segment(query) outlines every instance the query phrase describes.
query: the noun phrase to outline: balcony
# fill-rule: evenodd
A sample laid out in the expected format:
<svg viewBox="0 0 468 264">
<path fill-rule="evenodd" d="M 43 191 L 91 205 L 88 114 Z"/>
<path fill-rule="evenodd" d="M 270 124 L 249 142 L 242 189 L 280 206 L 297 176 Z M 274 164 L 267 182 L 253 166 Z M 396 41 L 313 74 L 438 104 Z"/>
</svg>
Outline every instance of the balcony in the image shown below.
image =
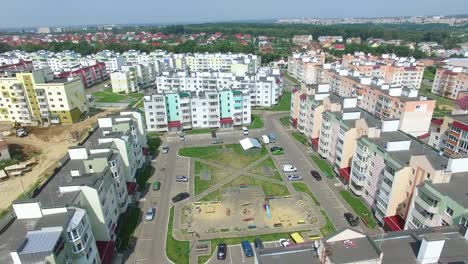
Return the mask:
<svg viewBox="0 0 468 264">
<path fill-rule="evenodd" d="M 430 216 L 432 215 L 427 213 L 422 213 L 417 210 L 414 208 L 413 207 L 412 213 L 413 217 L 414 217 L 419 220 L 422 224 L 429 227 L 438 226 L 438 222 L 434 216 Z"/>
<path fill-rule="evenodd" d="M 437 207 L 437 203 L 433 202 L 432 203 L 427 201 L 423 199 L 418 195 L 415 199 L 415 202 L 425 210 L 430 213 L 436 214 L 438 212 Z"/>
</svg>

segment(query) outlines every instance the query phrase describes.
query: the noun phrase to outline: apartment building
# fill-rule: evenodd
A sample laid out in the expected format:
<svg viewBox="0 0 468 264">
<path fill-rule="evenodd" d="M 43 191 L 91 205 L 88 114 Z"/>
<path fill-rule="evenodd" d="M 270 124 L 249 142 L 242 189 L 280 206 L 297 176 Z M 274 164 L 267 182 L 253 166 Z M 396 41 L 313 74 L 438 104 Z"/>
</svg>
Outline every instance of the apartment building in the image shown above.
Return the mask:
<svg viewBox="0 0 468 264">
<path fill-rule="evenodd" d="M 356 144 L 358 139 L 363 136 L 374 137 L 378 137 L 381 131 L 386 125 L 385 121 L 380 121 L 368 113 L 356 107 L 357 100 L 351 100 L 351 98 L 346 98 L 340 111 L 323 111 L 322 116 L 317 153 L 331 164 L 335 172 L 340 176 L 342 181 L 347 185 L 350 181 L 350 172 Z"/>
<path fill-rule="evenodd" d="M 430 130 L 430 135 L 428 144 L 438 150 L 442 151 L 445 155 L 453 157 L 460 157 L 467 156 L 468 152 L 468 114 L 462 114 L 460 115 L 449 115 L 442 118 L 436 118 L 432 119 Z"/>
<path fill-rule="evenodd" d="M 33 62 L 34 68 L 38 69 L 47 68 L 51 68 L 54 73 L 58 73 L 66 71 L 70 71 L 74 68 L 79 67 L 81 59 L 81 54 L 73 51 L 65 51 L 56 53 L 48 51 L 41 50 L 30 54 L 30 58 Z"/>
<path fill-rule="evenodd" d="M 311 43 L 313 40 L 313 36 L 311 35 L 294 35 L 292 39 L 292 42 L 297 45 L 302 45 Z"/>
<path fill-rule="evenodd" d="M 400 130 L 414 136 L 421 136 L 428 133 L 432 116 L 435 106 L 435 100 L 429 100 L 425 97 L 418 95 L 418 90 L 408 87 L 384 83 L 382 79 L 364 77 L 358 72 L 342 68 L 336 65 L 324 65 L 321 75 L 321 83 L 329 83 L 331 91 L 342 97 L 357 97 L 358 101 L 357 106 L 380 118 L 389 119 L 399 119 Z"/>
<path fill-rule="evenodd" d="M 83 84 L 79 78 L 70 78 L 54 79 L 51 70 L 47 68 L 43 69 L 30 71 L 12 71 L 8 70 L 0 73 L 0 86 L 1 90 L 0 103 L 0 121 L 15 122 L 31 125 L 47 122 L 54 123 L 73 123 L 78 121 L 88 110 Z"/>
<path fill-rule="evenodd" d="M 319 67 L 325 63 L 325 54 L 320 52 L 316 52 L 318 53 L 310 54 L 294 53 L 288 57 L 288 74 L 302 82 L 308 84 L 317 84 L 319 78 L 318 73 L 319 75 Z"/>
<path fill-rule="evenodd" d="M 466 187 L 468 183 L 468 174 L 464 173 L 452 174 L 450 181 L 437 183 L 427 181 L 416 188 L 410 207 L 407 220 L 405 225 L 405 229 L 412 229 L 430 227 L 435 227 L 460 224 L 468 229 L 468 201 L 466 197 Z"/>
<path fill-rule="evenodd" d="M 17 201 L 12 205 L 16 216 L 9 225 L 0 232 L 0 263 L 41 263 L 49 261 L 49 263 L 110 263 L 115 250 L 117 225 L 119 216 L 126 211 L 134 196 L 136 188 L 135 177 L 136 170 L 142 166 L 145 158 L 142 154 L 142 149 L 146 146 L 142 115 L 138 112 L 129 111 L 98 119 L 99 126 L 82 145 L 69 148 L 68 154 L 61 160 L 59 168 L 31 199 Z"/>
<path fill-rule="evenodd" d="M 251 106 L 269 107 L 278 103 L 283 92 L 282 81 L 280 74 L 279 69 L 261 68 L 255 75 L 237 76 L 231 72 L 194 72 L 190 73 L 186 71 L 184 72 L 166 72 L 156 78 L 157 89 L 159 93 L 165 93 L 185 91 L 191 92 L 194 91 L 207 91 L 219 89 L 230 89 L 249 90 L 251 99 Z"/>
<path fill-rule="evenodd" d="M 462 67 L 450 66 L 445 67 L 437 69 L 432 88 L 432 93 L 436 94 L 440 96 L 455 100 L 465 96 L 468 91 L 468 68 Z"/>
<path fill-rule="evenodd" d="M 111 51 L 107 50 L 104 50 L 92 56 L 88 56 L 93 60 L 96 60 L 105 64 L 107 69 L 109 73 L 115 72 L 120 70 L 121 68 L 125 63 L 123 56 L 121 54 Z"/>
<path fill-rule="evenodd" d="M 424 66 L 422 63 L 411 57 L 399 57 L 394 54 L 384 54 L 379 57 L 366 54 L 357 51 L 355 54 L 351 54 L 343 55 L 341 65 L 342 67 L 350 70 L 359 72 L 360 75 L 364 77 L 379 78 L 385 83 L 394 85 L 407 87 L 416 89 L 420 89 L 424 70 Z"/>
<path fill-rule="evenodd" d="M 364 201 L 371 207 L 377 220 L 393 228 L 403 228 L 403 224 L 408 215 L 409 206 L 416 187 L 425 181 L 430 181 L 434 183 L 449 181 L 452 173 L 464 172 L 467 168 L 463 165 L 468 159 L 449 159 L 423 143 L 397 130 L 398 124 L 394 121 L 383 128 L 379 137 L 371 138 L 366 136 L 358 139 L 352 165 L 349 188 L 355 194 L 363 197 Z M 400 223 L 396 227 L 394 223 Z"/>
<path fill-rule="evenodd" d="M 126 65 L 121 66 L 121 70 L 110 74 L 111 77 L 112 89 L 114 93 L 129 93 L 145 89 L 149 87 L 154 85 L 155 75 L 155 69 L 153 63 L 148 63 L 146 66 L 142 64 Z"/>
<path fill-rule="evenodd" d="M 175 132 L 189 129 L 204 128 L 231 128 L 235 126 L 247 125 L 251 123 L 251 104 L 249 91 L 245 90 L 238 90 L 224 89 L 222 90 L 214 90 L 171 93 L 147 93 L 144 98 L 146 126 L 148 131 L 165 132 Z"/>
<path fill-rule="evenodd" d="M 76 67 L 71 68 L 69 71 L 61 72 L 55 75 L 59 78 L 66 78 L 71 77 L 78 76 L 82 79 L 83 83 L 86 88 L 90 87 L 109 78 L 106 67 L 105 63 L 101 62 L 97 62 L 93 65 L 84 67 L 80 65 Z"/>
</svg>

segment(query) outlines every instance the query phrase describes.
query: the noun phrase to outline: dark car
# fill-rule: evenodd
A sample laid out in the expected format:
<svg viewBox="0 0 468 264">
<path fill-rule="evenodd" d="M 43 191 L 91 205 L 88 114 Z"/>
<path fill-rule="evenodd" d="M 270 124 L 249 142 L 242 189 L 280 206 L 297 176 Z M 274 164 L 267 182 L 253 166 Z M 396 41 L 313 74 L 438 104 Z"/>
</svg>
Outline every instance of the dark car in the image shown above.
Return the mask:
<svg viewBox="0 0 468 264">
<path fill-rule="evenodd" d="M 255 238 L 254 241 L 254 245 L 257 251 L 259 249 L 264 249 L 264 245 L 261 239 L 259 238 Z"/>
<path fill-rule="evenodd" d="M 245 240 L 241 242 L 241 245 L 243 250 L 246 257 L 252 257 L 254 256 L 253 251 L 253 250 L 249 241 Z"/>
<path fill-rule="evenodd" d="M 311 173 L 312 177 L 314 177 L 317 181 L 321 181 L 322 179 L 321 175 L 316 171 L 312 170 Z"/>
<path fill-rule="evenodd" d="M 226 259 L 227 251 L 227 245 L 224 243 L 220 243 L 219 245 L 218 243 L 217 258 L 219 260 L 224 260 Z"/>
<path fill-rule="evenodd" d="M 350 226 L 354 227 L 359 225 L 359 217 L 355 217 L 352 213 L 346 212 L 348 213 L 344 213 L 344 216 L 347 221 L 350 225 Z"/>
<path fill-rule="evenodd" d="M 183 193 L 180 193 L 173 197 L 172 200 L 175 203 L 181 201 L 188 198 L 189 196 L 190 198 L 190 194 L 186 192 L 181 192 Z"/>
</svg>

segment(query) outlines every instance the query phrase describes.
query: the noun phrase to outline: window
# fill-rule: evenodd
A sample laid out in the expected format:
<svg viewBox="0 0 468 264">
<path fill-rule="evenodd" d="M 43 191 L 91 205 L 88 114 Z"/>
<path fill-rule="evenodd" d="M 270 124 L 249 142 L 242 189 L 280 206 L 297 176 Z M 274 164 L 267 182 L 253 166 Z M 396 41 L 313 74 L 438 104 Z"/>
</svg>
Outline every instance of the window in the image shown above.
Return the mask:
<svg viewBox="0 0 468 264">
<path fill-rule="evenodd" d="M 464 217 L 461 217 L 460 220 L 460 224 L 467 228 L 468 228 L 468 218 Z"/>
<path fill-rule="evenodd" d="M 94 170 L 93 169 L 92 165 L 88 165 L 88 167 L 90 170 Z"/>
<path fill-rule="evenodd" d="M 448 206 L 445 212 L 445 213 L 451 217 L 452 217 L 454 212 L 453 209 L 452 209 L 449 207 Z"/>
</svg>

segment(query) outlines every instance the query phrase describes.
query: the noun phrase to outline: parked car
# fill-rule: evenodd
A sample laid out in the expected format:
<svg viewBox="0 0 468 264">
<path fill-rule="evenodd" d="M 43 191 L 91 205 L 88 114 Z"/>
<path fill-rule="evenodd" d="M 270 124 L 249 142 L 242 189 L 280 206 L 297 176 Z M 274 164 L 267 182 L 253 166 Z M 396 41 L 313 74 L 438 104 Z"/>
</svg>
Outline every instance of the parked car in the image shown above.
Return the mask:
<svg viewBox="0 0 468 264">
<path fill-rule="evenodd" d="M 286 247 L 290 245 L 290 243 L 288 239 L 283 238 L 279 240 L 279 243 L 282 245 L 280 246 Z"/>
<path fill-rule="evenodd" d="M 107 88 L 111 87 L 111 84 L 105 84 L 104 87 Z"/>
<path fill-rule="evenodd" d="M 214 138 L 216 139 L 212 139 L 211 144 L 222 144 L 223 143 L 223 139 L 218 139 Z"/>
<path fill-rule="evenodd" d="M 16 137 L 24 137 L 28 135 L 28 133 L 25 128 L 21 127 L 17 129 L 16 132 Z"/>
<path fill-rule="evenodd" d="M 261 239 L 259 238 L 255 238 L 254 241 L 254 245 L 256 250 L 263 249 L 264 249 L 264 245 Z"/>
<path fill-rule="evenodd" d="M 153 190 L 160 190 L 160 185 L 161 185 L 159 181 L 155 181 L 154 183 L 153 181 Z"/>
<path fill-rule="evenodd" d="M 153 220 L 155 215 L 156 209 L 153 207 L 149 208 L 148 207 L 145 218 L 148 222 L 149 221 Z"/>
<path fill-rule="evenodd" d="M 321 181 L 322 179 L 321 175 L 317 172 L 318 171 L 313 170 L 311 172 L 312 177 L 314 177 L 317 181 Z"/>
<path fill-rule="evenodd" d="M 241 242 L 241 245 L 243 250 L 246 257 L 253 257 L 254 253 L 253 255 L 253 250 L 249 241 L 245 240 Z"/>
<path fill-rule="evenodd" d="M 173 197 L 172 200 L 175 203 L 186 199 L 191 196 L 190 195 L 190 194 L 186 192 L 181 192 L 183 193 L 180 193 Z"/>
<path fill-rule="evenodd" d="M 290 174 L 292 175 L 288 175 L 288 180 L 291 181 L 299 181 L 303 180 L 301 176 L 296 174 Z"/>
<path fill-rule="evenodd" d="M 346 212 L 348 213 L 344 213 L 344 216 L 347 221 L 350 225 L 350 226 L 354 227 L 359 225 L 359 217 L 355 217 L 352 213 Z"/>
<path fill-rule="evenodd" d="M 169 151 L 169 146 L 165 145 L 164 146 L 163 144 L 161 153 L 163 154 L 167 154 Z"/>
<path fill-rule="evenodd" d="M 243 135 L 248 135 L 249 133 L 249 131 L 247 127 L 243 127 L 242 129 L 243 133 Z"/>
<path fill-rule="evenodd" d="M 293 172 L 297 171 L 297 168 L 290 164 L 284 164 L 282 170 L 285 172 Z"/>
<path fill-rule="evenodd" d="M 176 182 L 188 182 L 188 177 L 186 176 L 177 176 L 176 178 Z"/>
<path fill-rule="evenodd" d="M 270 142 L 270 137 L 269 139 L 268 135 L 262 135 L 261 138 L 263 143 L 265 144 L 269 144 Z"/>
<path fill-rule="evenodd" d="M 280 155 L 284 154 L 284 152 L 283 148 L 279 147 L 274 147 L 270 148 L 270 150 L 271 151 L 273 155 Z"/>
<path fill-rule="evenodd" d="M 179 141 L 185 141 L 185 135 L 184 134 L 180 134 L 179 137 Z"/>
<path fill-rule="evenodd" d="M 227 251 L 227 245 L 224 243 L 220 243 L 219 245 L 218 243 L 217 258 L 219 260 L 224 260 L 226 259 Z"/>
</svg>

